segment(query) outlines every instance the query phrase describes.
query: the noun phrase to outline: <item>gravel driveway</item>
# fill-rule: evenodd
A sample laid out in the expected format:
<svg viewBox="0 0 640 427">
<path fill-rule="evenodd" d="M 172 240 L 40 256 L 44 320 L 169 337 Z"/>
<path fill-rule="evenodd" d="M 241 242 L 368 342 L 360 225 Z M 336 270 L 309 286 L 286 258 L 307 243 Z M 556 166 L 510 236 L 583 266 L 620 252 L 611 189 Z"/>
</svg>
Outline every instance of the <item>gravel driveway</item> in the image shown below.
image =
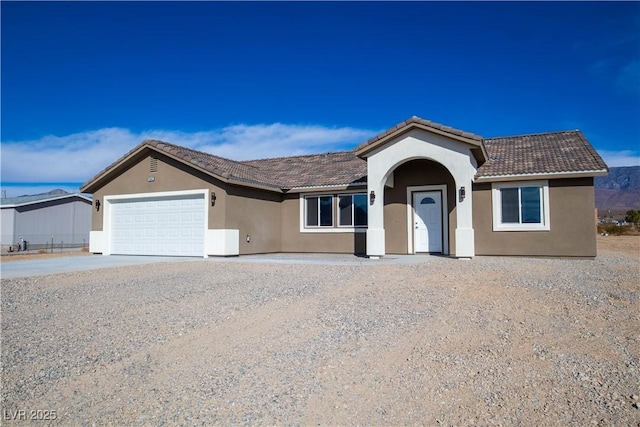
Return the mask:
<svg viewBox="0 0 640 427">
<path fill-rule="evenodd" d="M 67 425 L 275 425 L 560 425 L 640 426 L 640 237 L 599 239 L 600 256 L 594 260 L 479 257 L 466 261 L 437 257 L 415 264 L 310 265 L 281 263 L 201 262 L 159 263 L 26 278 L 1 280 L 2 373 L 2 424 Z"/>
</svg>

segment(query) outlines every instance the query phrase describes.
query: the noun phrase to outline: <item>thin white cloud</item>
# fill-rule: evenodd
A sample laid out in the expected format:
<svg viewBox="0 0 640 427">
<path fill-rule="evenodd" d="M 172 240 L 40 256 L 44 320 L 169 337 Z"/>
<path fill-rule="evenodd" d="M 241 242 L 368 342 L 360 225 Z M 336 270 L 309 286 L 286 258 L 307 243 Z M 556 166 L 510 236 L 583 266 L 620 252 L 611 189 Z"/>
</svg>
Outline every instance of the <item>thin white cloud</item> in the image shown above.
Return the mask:
<svg viewBox="0 0 640 427">
<path fill-rule="evenodd" d="M 121 128 L 108 128 L 84 132 L 61 137 L 47 136 L 37 140 L 1 143 L 2 189 L 7 191 L 9 197 L 25 194 L 34 194 L 60 188 L 70 192 L 79 191 L 74 184 L 85 182 L 145 139 L 157 139 L 236 160 L 241 160 L 307 154 L 351 149 L 379 131 L 345 127 L 341 128 L 332 128 L 314 125 L 289 125 L 277 123 L 258 125 L 235 125 L 215 130 L 191 133 L 166 130 L 151 130 L 137 133 Z M 629 150 L 613 151 L 609 150 L 598 150 L 609 167 L 640 165 L 640 152 Z"/>
<path fill-rule="evenodd" d="M 617 151 L 603 150 L 598 150 L 598 152 L 605 162 L 609 167 L 632 166 L 640 166 L 640 153 L 634 151 L 628 150 Z"/>
<path fill-rule="evenodd" d="M 255 125 L 235 125 L 209 131 L 189 133 L 169 130 L 150 130 L 138 133 L 122 128 L 108 128 L 78 133 L 66 136 L 47 136 L 37 140 L 2 142 L 2 182 L 38 183 L 45 182 L 84 182 L 125 154 L 145 139 L 157 139 L 236 160 L 242 160 L 305 154 L 350 149 L 374 135 L 378 131 L 345 127 L 334 128 L 312 125 L 291 125 L 276 123 Z"/>
<path fill-rule="evenodd" d="M 218 139 L 198 147 L 203 151 L 213 153 L 230 158 L 240 160 L 287 156 L 350 149 L 374 135 L 375 131 L 347 128 L 329 128 L 318 126 L 295 126 L 276 123 L 269 125 L 255 126 L 239 125 L 225 128 L 220 134 L 216 135 Z"/>
<path fill-rule="evenodd" d="M 636 59 L 627 62 L 617 61 L 607 58 L 603 58 L 598 60 L 589 66 L 588 72 L 595 77 L 612 85 L 612 87 L 620 93 L 629 94 L 635 96 L 640 94 L 640 61 Z"/>
<path fill-rule="evenodd" d="M 600 77 L 605 75 L 610 72 L 613 66 L 613 62 L 608 59 L 604 58 L 598 60 L 594 63 L 589 66 L 588 71 L 592 75 Z"/>
<path fill-rule="evenodd" d="M 640 60 L 636 60 L 629 63 L 622 67 L 618 74 L 618 78 L 617 83 L 618 87 L 621 91 L 635 95 L 640 94 Z"/>
<path fill-rule="evenodd" d="M 139 137 L 125 129 L 115 128 L 108 128 L 80 133 L 61 137 L 51 136 L 46 136 L 38 140 L 34 140 L 15 142 L 2 142 L 2 182 L 19 182 L 26 183 L 49 182 L 80 182 L 89 178 L 98 172 L 139 143 Z"/>
</svg>

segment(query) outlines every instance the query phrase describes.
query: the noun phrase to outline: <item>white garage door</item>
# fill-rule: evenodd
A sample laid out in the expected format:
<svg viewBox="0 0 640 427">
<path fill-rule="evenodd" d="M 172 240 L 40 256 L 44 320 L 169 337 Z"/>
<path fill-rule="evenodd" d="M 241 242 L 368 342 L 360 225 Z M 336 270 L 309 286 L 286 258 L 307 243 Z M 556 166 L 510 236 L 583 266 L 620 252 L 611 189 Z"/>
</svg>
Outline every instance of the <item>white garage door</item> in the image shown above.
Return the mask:
<svg viewBox="0 0 640 427">
<path fill-rule="evenodd" d="M 204 194 L 195 194 L 165 197 L 144 197 L 133 199 L 111 200 L 111 254 L 146 255 L 197 256 L 203 256 L 204 252 L 205 211 Z"/>
</svg>

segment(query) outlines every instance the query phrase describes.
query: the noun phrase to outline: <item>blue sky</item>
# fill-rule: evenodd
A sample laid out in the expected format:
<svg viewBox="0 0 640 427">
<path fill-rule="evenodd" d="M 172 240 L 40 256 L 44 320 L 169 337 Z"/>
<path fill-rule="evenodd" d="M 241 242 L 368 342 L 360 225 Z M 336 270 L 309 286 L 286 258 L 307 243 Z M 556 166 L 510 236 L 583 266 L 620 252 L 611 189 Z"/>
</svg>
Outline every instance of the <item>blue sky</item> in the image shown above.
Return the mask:
<svg viewBox="0 0 640 427">
<path fill-rule="evenodd" d="M 414 115 L 488 137 L 580 128 L 610 166 L 640 165 L 640 2 L 585 2 L 280 2 L 1 2 L 1 167 L 2 188 L 10 197 L 61 188 L 72 191 L 146 138 L 155 138 L 235 159 L 259 158 L 348 149 Z"/>
</svg>

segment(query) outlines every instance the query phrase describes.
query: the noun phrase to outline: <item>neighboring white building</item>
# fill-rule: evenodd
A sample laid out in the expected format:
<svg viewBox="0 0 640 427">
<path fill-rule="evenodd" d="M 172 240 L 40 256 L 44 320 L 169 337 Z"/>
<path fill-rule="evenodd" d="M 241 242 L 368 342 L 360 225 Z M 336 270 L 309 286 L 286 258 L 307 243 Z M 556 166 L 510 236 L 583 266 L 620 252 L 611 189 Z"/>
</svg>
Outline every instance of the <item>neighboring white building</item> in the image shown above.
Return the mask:
<svg viewBox="0 0 640 427">
<path fill-rule="evenodd" d="M 64 193 L 55 191 L 51 193 L 0 199 L 0 242 L 3 252 L 7 251 L 9 246 L 13 245 L 22 240 L 26 240 L 31 248 L 42 247 L 51 243 L 52 239 L 55 245 L 76 246 L 88 245 L 91 226 L 91 219 L 92 199 L 81 194 Z"/>
</svg>

